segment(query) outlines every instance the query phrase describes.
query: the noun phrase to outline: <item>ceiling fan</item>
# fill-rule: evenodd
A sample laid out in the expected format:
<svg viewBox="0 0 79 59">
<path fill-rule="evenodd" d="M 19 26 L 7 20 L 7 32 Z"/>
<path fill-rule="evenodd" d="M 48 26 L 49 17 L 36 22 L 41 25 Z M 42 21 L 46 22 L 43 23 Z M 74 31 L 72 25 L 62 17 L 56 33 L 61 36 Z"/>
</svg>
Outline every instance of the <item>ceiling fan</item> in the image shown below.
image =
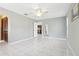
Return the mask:
<svg viewBox="0 0 79 59">
<path fill-rule="evenodd" d="M 44 9 L 43 9 L 40 7 L 39 7 L 35 9 L 36 16 L 40 17 L 41 16 L 46 15 L 44 14 L 48 13 L 48 11 Z"/>
<path fill-rule="evenodd" d="M 40 7 L 36 7 L 32 9 L 35 11 L 28 13 L 31 14 L 32 14 L 38 17 L 40 17 L 46 14 L 47 12 L 48 14 L 48 11 Z M 24 15 L 28 15 L 26 12 Z"/>
</svg>

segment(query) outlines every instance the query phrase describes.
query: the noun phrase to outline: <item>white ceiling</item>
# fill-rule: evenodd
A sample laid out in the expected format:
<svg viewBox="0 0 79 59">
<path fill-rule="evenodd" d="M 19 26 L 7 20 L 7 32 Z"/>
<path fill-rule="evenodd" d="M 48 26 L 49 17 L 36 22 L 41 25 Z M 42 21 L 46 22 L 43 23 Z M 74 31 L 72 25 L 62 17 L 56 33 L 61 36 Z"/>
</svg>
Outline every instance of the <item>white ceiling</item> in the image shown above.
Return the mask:
<svg viewBox="0 0 79 59">
<path fill-rule="evenodd" d="M 66 14 L 70 5 L 69 3 L 0 3 L 0 7 L 2 7 L 9 10 L 17 13 L 30 18 L 37 20 L 45 19 L 50 18 L 54 18 L 59 17 L 66 16 Z M 35 13 L 35 9 L 34 8 L 39 5 L 42 9 L 43 9 L 48 11 L 49 12 L 40 17 L 38 17 L 33 13 Z M 24 15 L 25 13 L 29 15 Z"/>
</svg>

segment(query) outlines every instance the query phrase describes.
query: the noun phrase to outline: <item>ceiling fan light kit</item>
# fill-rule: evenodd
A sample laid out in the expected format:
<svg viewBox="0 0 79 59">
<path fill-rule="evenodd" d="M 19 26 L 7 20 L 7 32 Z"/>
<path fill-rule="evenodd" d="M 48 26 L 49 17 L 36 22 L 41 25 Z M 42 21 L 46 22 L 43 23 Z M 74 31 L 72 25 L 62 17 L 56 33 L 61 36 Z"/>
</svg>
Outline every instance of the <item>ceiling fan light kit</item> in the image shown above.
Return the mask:
<svg viewBox="0 0 79 59">
<path fill-rule="evenodd" d="M 45 14 L 46 12 L 47 14 L 47 11 L 42 9 L 43 8 L 38 7 L 36 9 L 35 7 L 36 16 L 40 16 L 39 17 Z"/>
</svg>

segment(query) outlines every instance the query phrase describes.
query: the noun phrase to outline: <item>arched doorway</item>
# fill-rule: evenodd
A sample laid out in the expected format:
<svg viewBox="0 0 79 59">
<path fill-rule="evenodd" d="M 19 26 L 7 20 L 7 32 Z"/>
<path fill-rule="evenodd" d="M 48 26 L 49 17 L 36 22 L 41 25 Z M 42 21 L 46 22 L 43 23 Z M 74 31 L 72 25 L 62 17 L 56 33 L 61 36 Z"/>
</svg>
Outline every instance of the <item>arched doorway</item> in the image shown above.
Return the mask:
<svg viewBox="0 0 79 59">
<path fill-rule="evenodd" d="M 8 42 L 8 17 L 6 16 L 2 16 L 1 21 L 1 40 L 5 41 L 3 42 Z"/>
</svg>

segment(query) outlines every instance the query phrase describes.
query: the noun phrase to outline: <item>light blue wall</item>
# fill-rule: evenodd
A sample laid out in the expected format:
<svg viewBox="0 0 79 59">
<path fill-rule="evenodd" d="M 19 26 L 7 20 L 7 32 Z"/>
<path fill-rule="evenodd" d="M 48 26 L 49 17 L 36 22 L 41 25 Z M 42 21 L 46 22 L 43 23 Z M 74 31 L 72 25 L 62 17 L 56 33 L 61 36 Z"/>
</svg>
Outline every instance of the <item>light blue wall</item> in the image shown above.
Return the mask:
<svg viewBox="0 0 79 59">
<path fill-rule="evenodd" d="M 24 39 L 31 37 L 33 37 L 33 26 L 34 20 L 32 20 L 28 18 L 23 16 L 11 11 L 9 11 L 3 8 L 0 8 L 0 15 L 3 15 L 8 16 L 8 21 L 9 19 L 8 24 L 8 40 L 9 42 L 13 42 Z"/>
<path fill-rule="evenodd" d="M 65 38 L 66 38 L 66 18 L 64 17 L 56 17 L 58 18 L 53 18 L 42 20 L 40 21 L 44 23 L 42 24 L 47 24 L 48 26 L 48 36 L 52 37 Z"/>
</svg>

